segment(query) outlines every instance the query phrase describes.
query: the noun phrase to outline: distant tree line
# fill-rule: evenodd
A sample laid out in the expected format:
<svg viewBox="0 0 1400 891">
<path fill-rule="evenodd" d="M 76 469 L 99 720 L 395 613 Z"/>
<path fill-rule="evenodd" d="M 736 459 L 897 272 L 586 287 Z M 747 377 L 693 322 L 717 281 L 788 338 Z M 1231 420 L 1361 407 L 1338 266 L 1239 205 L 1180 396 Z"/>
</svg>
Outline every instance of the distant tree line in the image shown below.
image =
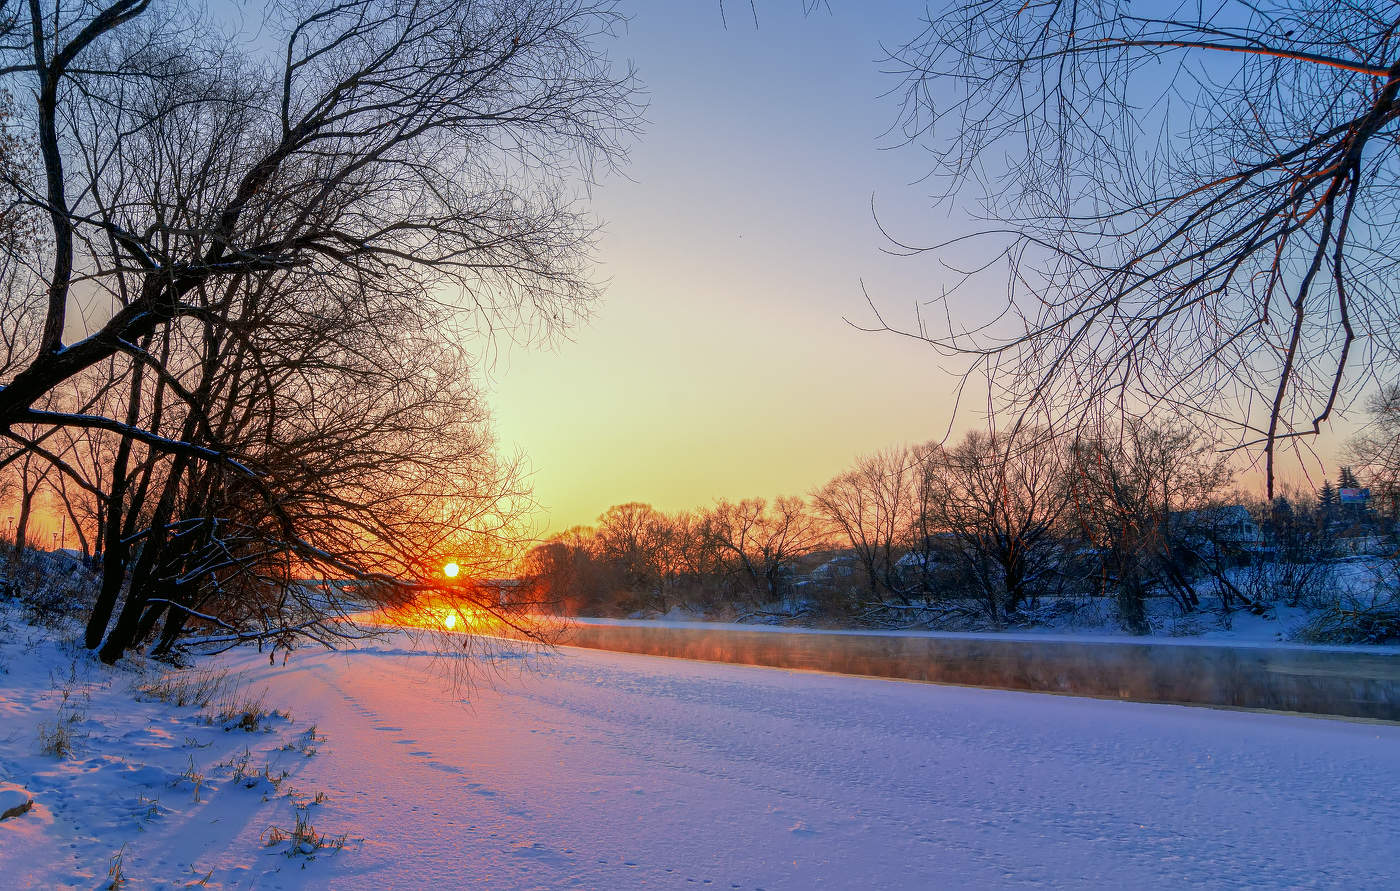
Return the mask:
<svg viewBox="0 0 1400 891">
<path fill-rule="evenodd" d="M 800 617 L 896 625 L 949 624 L 959 627 L 1000 627 L 1030 620 L 1068 598 L 1094 598 L 1111 605 L 1122 629 L 1139 634 L 1150 631 L 1148 601 L 1164 597 L 1182 616 L 1203 609 L 1202 592 L 1210 592 L 1218 609 L 1264 611 L 1280 600 L 1292 603 L 1319 586 L 1347 515 L 1311 493 L 1280 494 L 1271 501 L 1245 503 L 1234 489 L 1229 453 L 1195 432 L 1126 420 L 1091 434 L 1055 438 L 1042 429 L 970 433 L 950 447 L 935 443 L 887 449 L 867 456 L 804 498 L 721 500 L 711 507 L 668 514 L 636 502 L 611 507 L 592 527 L 575 527 L 537 546 L 527 556 L 522 573 L 532 597 L 571 615 L 657 614 L 679 607 L 732 617 Z M 1351 526 L 1391 541 L 1395 524 L 1372 511 L 1351 511 Z"/>
</svg>

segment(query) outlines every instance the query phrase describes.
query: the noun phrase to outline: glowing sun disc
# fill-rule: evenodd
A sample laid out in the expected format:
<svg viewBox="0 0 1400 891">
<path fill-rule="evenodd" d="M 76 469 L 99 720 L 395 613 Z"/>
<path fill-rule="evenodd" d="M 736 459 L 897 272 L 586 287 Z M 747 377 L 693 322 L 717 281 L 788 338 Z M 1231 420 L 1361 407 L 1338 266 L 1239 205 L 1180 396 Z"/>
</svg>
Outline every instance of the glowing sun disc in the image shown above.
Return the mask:
<svg viewBox="0 0 1400 891">
<path fill-rule="evenodd" d="M 454 627 L 457 621 L 457 616 L 454 614 L 448 614 L 444 621 L 446 628 L 451 629 Z"/>
<path fill-rule="evenodd" d="M 454 578 L 459 574 L 460 568 L 455 562 L 448 562 L 443 568 L 444 575 L 449 578 Z"/>
</svg>

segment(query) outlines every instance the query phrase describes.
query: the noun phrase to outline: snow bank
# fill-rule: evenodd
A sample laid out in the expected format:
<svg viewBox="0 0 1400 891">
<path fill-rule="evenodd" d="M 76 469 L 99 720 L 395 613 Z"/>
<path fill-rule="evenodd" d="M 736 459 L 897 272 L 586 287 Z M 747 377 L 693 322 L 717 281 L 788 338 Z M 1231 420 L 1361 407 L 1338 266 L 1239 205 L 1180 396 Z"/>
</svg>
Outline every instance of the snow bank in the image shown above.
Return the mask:
<svg viewBox="0 0 1400 891">
<path fill-rule="evenodd" d="M 324 861 L 333 858 L 342 839 L 329 831 L 337 821 L 300 777 L 318 746 L 306 725 L 274 712 L 277 703 L 263 699 L 257 678 L 228 675 L 209 705 L 177 707 L 149 696 L 138 702 L 136 687 L 159 679 L 160 667 L 103 666 L 80 648 L 0 613 L 0 813 L 21 796 L 35 800 L 30 811 L 0 822 L 0 885 L 23 888 L 105 888 L 120 875 L 130 888 L 171 888 L 204 881 L 206 887 L 325 887 Z M 292 851 L 305 837 L 291 838 L 300 812 L 324 838 L 308 852 Z M 286 829 L 288 837 L 274 842 L 272 829 Z M 218 721 L 219 710 L 230 709 L 230 716 Z"/>
<path fill-rule="evenodd" d="M 1046 884 L 1059 887 L 1319 886 L 1384 889 L 1400 882 L 1400 827 L 1393 818 L 1393 790 L 1400 779 L 1400 727 L 924 685 L 566 649 L 542 657 L 513 654 L 488 683 L 457 691 L 444 686 L 442 663 L 403 652 L 415 647 L 393 640 L 363 653 L 295 655 L 285 668 L 265 669 L 249 655 L 242 664 L 268 682 L 269 696 L 323 727 L 330 741 L 302 774 L 307 785 L 330 793 L 332 814 L 366 841 L 360 849 L 322 863 L 336 888 L 940 888 Z"/>
</svg>

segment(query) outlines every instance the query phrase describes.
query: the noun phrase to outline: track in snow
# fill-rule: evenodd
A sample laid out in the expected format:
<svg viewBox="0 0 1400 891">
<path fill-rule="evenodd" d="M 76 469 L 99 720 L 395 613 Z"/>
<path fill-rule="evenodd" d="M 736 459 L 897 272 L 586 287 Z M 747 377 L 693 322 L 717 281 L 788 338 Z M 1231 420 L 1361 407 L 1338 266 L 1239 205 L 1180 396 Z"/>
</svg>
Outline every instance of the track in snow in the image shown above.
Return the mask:
<svg viewBox="0 0 1400 891">
<path fill-rule="evenodd" d="M 345 654 L 299 654 L 284 668 L 241 657 L 274 706 L 290 706 L 300 724 L 315 720 L 330 741 L 302 772 L 299 785 L 332 796 L 317 828 L 364 837 L 365 843 L 316 866 L 334 887 L 847 888 L 1054 885 L 1133 887 L 1236 886 L 1395 887 L 1400 880 L 1400 821 L 1395 820 L 1394 791 L 1400 784 L 1400 726 L 1105 701 L 810 674 L 571 649 L 509 663 L 502 675 L 469 691 L 448 689 L 441 663 L 395 640 Z"/>
</svg>

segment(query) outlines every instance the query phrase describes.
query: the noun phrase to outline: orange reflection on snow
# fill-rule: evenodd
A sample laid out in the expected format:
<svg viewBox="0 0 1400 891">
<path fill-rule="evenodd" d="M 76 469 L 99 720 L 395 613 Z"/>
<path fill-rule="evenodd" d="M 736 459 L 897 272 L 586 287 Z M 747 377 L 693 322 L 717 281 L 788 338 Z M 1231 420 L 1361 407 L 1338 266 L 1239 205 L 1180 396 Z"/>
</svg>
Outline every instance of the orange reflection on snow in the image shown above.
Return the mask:
<svg viewBox="0 0 1400 891">
<path fill-rule="evenodd" d="M 484 610 L 457 604 L 443 604 L 439 603 L 421 606 L 399 620 L 400 624 L 426 628 L 438 628 L 460 632 L 479 632 L 490 623 L 490 617 Z"/>
<path fill-rule="evenodd" d="M 458 634 L 489 634 L 498 633 L 501 623 L 488 608 L 475 605 L 464 597 L 424 594 L 413 602 L 381 611 L 372 621 L 395 625 L 400 627 L 442 631 Z"/>
</svg>

